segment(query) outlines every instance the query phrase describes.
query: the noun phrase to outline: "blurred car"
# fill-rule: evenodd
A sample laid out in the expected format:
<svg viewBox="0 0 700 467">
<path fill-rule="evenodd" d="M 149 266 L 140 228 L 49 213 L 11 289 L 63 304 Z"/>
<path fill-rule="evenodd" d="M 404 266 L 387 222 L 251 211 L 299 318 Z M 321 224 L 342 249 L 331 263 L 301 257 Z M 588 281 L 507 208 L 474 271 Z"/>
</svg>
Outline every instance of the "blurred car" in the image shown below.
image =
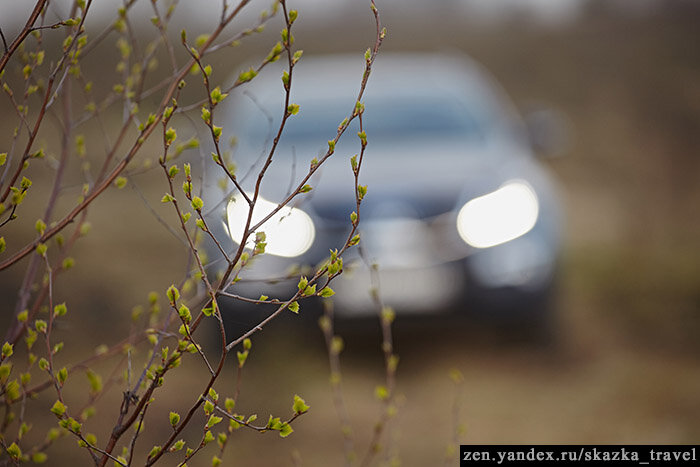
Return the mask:
<svg viewBox="0 0 700 467">
<path fill-rule="evenodd" d="M 379 54 L 364 97 L 363 125 L 369 142 L 360 174 L 360 183 L 369 187 L 361 206 L 360 240 L 368 258 L 378 264 L 381 299 L 400 313 L 427 314 L 448 311 L 503 318 L 539 319 L 552 292 L 562 236 L 560 204 L 555 183 L 533 152 L 527 128 L 495 82 L 480 66 L 464 56 L 429 54 Z M 316 265 L 329 256 L 329 249 L 341 247 L 351 227 L 349 214 L 356 209 L 350 157 L 359 152 L 358 123 L 355 119 L 333 155 L 311 179 L 312 192 L 301 195 L 262 228 L 267 238 L 266 252 L 245 269 L 233 290 L 244 296 L 289 296 L 296 288 L 297 280 L 275 280 L 265 283 L 263 279 L 278 278 L 293 265 Z M 308 169 L 311 159 L 324 154 L 340 123 L 353 110 L 365 62 L 361 56 L 304 57 L 294 70 L 291 101 L 300 105 L 300 113 L 290 118 L 261 186 L 261 202 L 254 219 L 260 219 L 288 195 Z M 250 193 L 278 126 L 284 106 L 284 92 L 279 73 L 267 70 L 230 102 L 224 126 L 240 139 L 233 152 L 237 178 Z M 337 314 L 354 317 L 377 312 L 370 295 L 370 276 L 355 247 L 345 256 L 345 272 L 332 283 Z M 208 222 L 220 229 L 216 235 L 232 239 L 231 250 L 241 238 L 248 205 L 229 187 L 225 194 L 211 179 L 206 197 L 222 208 L 212 215 L 225 216 L 224 222 Z"/>
</svg>

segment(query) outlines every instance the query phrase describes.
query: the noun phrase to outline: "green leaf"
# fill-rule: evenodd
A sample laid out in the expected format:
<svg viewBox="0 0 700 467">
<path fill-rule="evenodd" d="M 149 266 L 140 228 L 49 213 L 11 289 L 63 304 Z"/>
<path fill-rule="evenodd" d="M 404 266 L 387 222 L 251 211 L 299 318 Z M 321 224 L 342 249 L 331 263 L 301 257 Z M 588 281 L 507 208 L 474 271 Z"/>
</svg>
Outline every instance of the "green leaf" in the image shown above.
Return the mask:
<svg viewBox="0 0 700 467">
<path fill-rule="evenodd" d="M 363 146 L 365 146 L 367 143 L 367 137 L 366 132 L 362 131 L 360 132 L 357 133 L 357 134 L 360 139 Z"/>
<path fill-rule="evenodd" d="M 57 304 L 54 308 L 54 317 L 59 317 L 64 316 L 67 312 L 67 307 L 65 303 Z"/>
<path fill-rule="evenodd" d="M 358 197 L 361 201 L 364 198 L 367 192 L 367 186 L 365 185 L 358 185 L 357 189 L 358 191 Z"/>
<path fill-rule="evenodd" d="M 168 106 L 164 111 L 162 121 L 165 124 L 171 117 L 174 110 L 175 109 L 171 106 Z"/>
<path fill-rule="evenodd" d="M 280 428 L 280 437 L 284 438 L 288 436 L 294 431 L 290 424 L 286 422 L 282 424 Z"/>
<path fill-rule="evenodd" d="M 67 367 L 63 367 L 57 374 L 57 379 L 60 385 L 62 386 L 64 385 L 68 375 Z"/>
<path fill-rule="evenodd" d="M 222 127 L 216 126 L 217 125 L 212 125 L 212 133 L 216 141 L 217 142 L 218 142 L 221 136 L 222 132 Z"/>
<path fill-rule="evenodd" d="M 162 448 L 161 446 L 155 445 L 151 450 L 149 453 L 148 457 L 149 459 L 152 458 L 157 455 L 161 452 Z"/>
<path fill-rule="evenodd" d="M 211 113 L 209 109 L 205 107 L 202 107 L 201 116 L 202 120 L 206 123 L 209 124 L 211 121 Z"/>
<path fill-rule="evenodd" d="M 70 257 L 67 257 L 63 260 L 62 265 L 62 269 L 67 270 L 71 269 L 75 264 L 75 262 L 74 258 Z"/>
<path fill-rule="evenodd" d="M 9 446 L 7 448 L 7 452 L 13 459 L 18 460 L 22 455 L 21 450 L 18 445 L 14 442 Z"/>
<path fill-rule="evenodd" d="M 174 178 L 179 172 L 179 169 L 177 165 L 172 165 L 168 170 L 168 175 L 170 178 Z"/>
<path fill-rule="evenodd" d="M 294 398 L 293 409 L 294 413 L 300 414 L 301 413 L 305 413 L 310 408 L 300 396 L 295 394 Z"/>
<path fill-rule="evenodd" d="M 0 365 L 0 384 L 4 383 L 6 381 L 10 374 L 12 369 L 12 364 L 10 363 L 4 363 Z"/>
<path fill-rule="evenodd" d="M 175 304 L 180 297 L 180 293 L 177 287 L 173 284 L 167 290 L 167 296 L 171 304 Z"/>
<path fill-rule="evenodd" d="M 326 298 L 333 296 L 335 294 L 334 290 L 327 286 L 323 288 L 319 293 L 320 296 Z"/>
<path fill-rule="evenodd" d="M 375 397 L 380 400 L 383 401 L 387 400 L 389 397 L 389 393 L 388 389 L 384 386 L 382 385 L 378 385 L 375 389 Z"/>
<path fill-rule="evenodd" d="M 70 417 L 69 422 L 70 430 L 74 433 L 79 434 L 82 428 L 82 424 Z"/>
<path fill-rule="evenodd" d="M 195 43 L 197 47 L 202 47 L 208 40 L 210 36 L 209 34 L 200 34 L 196 39 Z"/>
<path fill-rule="evenodd" d="M 169 450 L 170 452 L 174 452 L 182 450 L 182 449 L 185 445 L 185 441 L 181 439 L 177 441 L 173 444 L 173 445 Z"/>
<path fill-rule="evenodd" d="M 288 307 L 290 311 L 291 311 L 294 313 L 298 313 L 300 308 L 298 302 L 296 301 L 294 301 L 290 303 Z"/>
<path fill-rule="evenodd" d="M 277 42 L 273 47 L 270 52 L 266 58 L 266 61 L 270 62 L 274 62 L 278 60 L 283 50 L 283 47 L 281 42 Z"/>
<path fill-rule="evenodd" d="M 215 440 L 215 438 L 211 431 L 207 431 L 204 437 L 203 442 L 205 445 Z"/>
<path fill-rule="evenodd" d="M 210 401 L 207 400 L 204 404 L 204 407 L 203 407 L 205 414 L 210 415 L 214 410 L 214 404 Z"/>
<path fill-rule="evenodd" d="M 301 277 L 298 283 L 298 290 L 301 291 L 305 290 L 308 285 L 308 280 L 305 276 L 301 276 Z"/>
<path fill-rule="evenodd" d="M 212 427 L 216 425 L 222 421 L 223 419 L 224 418 L 220 417 L 213 415 L 212 414 L 207 422 L 206 427 L 207 429 Z"/>
<path fill-rule="evenodd" d="M 202 199 L 196 196 L 192 198 L 191 204 L 192 208 L 197 211 L 201 210 L 203 207 L 204 203 Z"/>
<path fill-rule="evenodd" d="M 169 127 L 165 132 L 165 144 L 169 146 L 173 143 L 177 137 L 177 133 L 173 127 Z"/>
<path fill-rule="evenodd" d="M 119 189 L 121 189 L 125 187 L 128 181 L 126 177 L 120 176 L 115 180 L 115 186 Z"/>
<path fill-rule="evenodd" d="M 189 324 L 191 320 L 191 314 L 189 309 L 186 305 L 182 304 L 181 304 L 178 310 L 178 314 L 184 323 Z"/>
<path fill-rule="evenodd" d="M 97 374 L 91 370 L 86 371 L 86 375 L 89 381 L 90 387 L 90 394 L 97 394 L 101 391 L 103 386 L 102 383 L 102 378 Z"/>
<path fill-rule="evenodd" d="M 46 228 L 47 227 L 45 222 L 41 219 L 38 219 L 35 224 L 35 230 L 42 236 Z"/>
<path fill-rule="evenodd" d="M 252 342 L 250 338 L 245 338 L 243 342 L 243 346 L 244 350 L 250 350 L 252 347 Z"/>
<path fill-rule="evenodd" d="M 341 336 L 333 336 L 331 340 L 331 352 L 335 355 L 337 355 L 341 353 L 344 348 L 344 342 Z"/>
<path fill-rule="evenodd" d="M 270 414 L 266 427 L 273 430 L 278 430 L 281 428 L 282 424 L 279 417 L 274 417 Z"/>
<path fill-rule="evenodd" d="M 238 351 L 237 356 L 239 364 L 239 366 L 241 369 L 244 365 L 246 361 L 250 351 L 246 350 L 242 352 Z"/>
<path fill-rule="evenodd" d="M 5 359 L 10 357 L 13 353 L 13 344 L 8 343 L 10 342 L 5 342 L 2 347 L 2 360 L 6 360 Z"/>
<path fill-rule="evenodd" d="M 310 192 L 313 188 L 313 187 L 307 184 L 304 185 L 299 189 L 300 193 L 305 193 Z"/>
<path fill-rule="evenodd" d="M 231 398 L 226 398 L 225 403 L 225 407 L 227 411 L 227 412 L 231 413 L 234 410 L 235 406 L 235 400 Z"/>
<path fill-rule="evenodd" d="M 382 310 L 381 315 L 382 321 L 386 324 L 390 324 L 394 321 L 395 317 L 395 312 L 391 307 L 385 306 Z"/>
<path fill-rule="evenodd" d="M 47 245 L 43 243 L 39 243 L 36 247 L 36 251 L 40 256 L 44 257 L 46 254 L 48 247 Z"/>
<path fill-rule="evenodd" d="M 51 409 L 51 412 L 55 414 L 56 416 L 60 418 L 64 415 L 66 411 L 66 407 L 61 401 L 57 400 L 53 405 Z"/>
<path fill-rule="evenodd" d="M 288 106 L 287 113 L 291 115 L 297 115 L 300 109 L 300 106 L 297 104 L 293 103 Z"/>
<path fill-rule="evenodd" d="M 174 412 L 170 412 L 169 415 L 169 419 L 171 426 L 176 427 L 180 420 L 180 416 L 178 413 Z"/>
<path fill-rule="evenodd" d="M 332 277 L 339 273 L 343 268 L 343 258 L 337 258 L 334 262 L 331 258 L 331 262 L 328 266 L 328 275 Z"/>
<path fill-rule="evenodd" d="M 228 96 L 228 93 L 222 93 L 220 88 L 218 85 L 210 94 L 211 99 L 214 104 L 218 104 L 220 102 Z"/>
<path fill-rule="evenodd" d="M 175 198 L 168 193 L 167 193 L 161 198 L 161 202 L 164 203 L 175 201 Z"/>
</svg>

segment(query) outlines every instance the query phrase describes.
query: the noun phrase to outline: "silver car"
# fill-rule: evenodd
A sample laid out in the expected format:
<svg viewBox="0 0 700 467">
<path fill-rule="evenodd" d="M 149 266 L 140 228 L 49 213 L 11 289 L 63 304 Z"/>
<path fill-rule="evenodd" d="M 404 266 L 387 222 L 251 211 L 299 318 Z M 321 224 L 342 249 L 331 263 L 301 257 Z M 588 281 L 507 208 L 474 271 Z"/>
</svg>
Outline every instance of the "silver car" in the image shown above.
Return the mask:
<svg viewBox="0 0 700 467">
<path fill-rule="evenodd" d="M 464 56 L 425 54 L 379 54 L 365 96 L 364 128 L 369 142 L 359 180 L 369 190 L 361 205 L 361 244 L 369 261 L 378 265 L 380 290 L 383 301 L 401 313 L 427 314 L 448 311 L 500 318 L 540 319 L 553 286 L 562 237 L 560 205 L 554 182 L 533 151 L 526 127 L 494 81 L 480 66 Z M 350 213 L 356 209 L 350 157 L 359 151 L 356 120 L 330 158 L 311 180 L 312 192 L 299 197 L 261 229 L 267 234 L 267 251 L 241 273 L 242 280 L 232 288 L 242 295 L 256 298 L 262 294 L 284 298 L 296 288 L 297 279 L 279 280 L 292 265 L 316 265 L 342 245 L 350 228 Z M 341 121 L 353 110 L 364 65 L 362 55 L 303 58 L 294 70 L 292 98 L 301 111 L 290 119 L 261 188 L 262 201 L 255 216 L 259 219 L 284 198 L 306 172 L 312 159 L 325 152 Z M 252 192 L 257 174 L 281 117 L 284 101 L 281 73 L 268 70 L 230 101 L 224 127 L 240 140 L 232 155 L 243 188 Z M 337 313 L 350 317 L 376 312 L 369 291 L 372 286 L 365 261 L 352 248 L 345 259 L 345 271 L 333 284 Z M 220 230 L 217 234 L 231 240 L 232 249 L 241 238 L 247 206 L 231 187 L 223 191 L 210 179 L 206 202 L 222 207 L 211 214 Z"/>
</svg>

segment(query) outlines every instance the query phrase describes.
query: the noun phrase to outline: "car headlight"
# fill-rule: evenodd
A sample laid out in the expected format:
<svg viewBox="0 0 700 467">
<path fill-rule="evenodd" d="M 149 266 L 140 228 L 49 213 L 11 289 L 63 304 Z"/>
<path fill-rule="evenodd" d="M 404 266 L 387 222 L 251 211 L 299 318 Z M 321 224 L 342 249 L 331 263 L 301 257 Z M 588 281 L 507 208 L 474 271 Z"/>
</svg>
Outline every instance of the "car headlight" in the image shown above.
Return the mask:
<svg viewBox="0 0 700 467">
<path fill-rule="evenodd" d="M 266 244 L 265 253 L 283 257 L 296 257 L 306 252 L 312 246 L 315 236 L 315 228 L 311 217 L 301 209 L 285 206 L 268 220 L 258 231 L 266 233 Z M 231 198 L 227 206 L 227 229 L 232 239 L 237 243 L 241 243 L 249 210 L 249 205 L 242 196 Z M 251 226 L 256 224 L 264 218 L 278 206 L 278 205 L 258 196 L 253 214 Z M 253 234 L 248 241 L 250 247 L 253 248 Z"/>
<path fill-rule="evenodd" d="M 505 243 L 521 236 L 530 231 L 534 226 L 538 218 L 539 206 L 538 200 L 534 191 L 526 182 L 519 180 L 510 180 L 495 191 L 468 201 L 460 210 L 457 217 L 457 226 L 459 234 L 466 243 L 475 248 L 486 248 Z"/>
</svg>

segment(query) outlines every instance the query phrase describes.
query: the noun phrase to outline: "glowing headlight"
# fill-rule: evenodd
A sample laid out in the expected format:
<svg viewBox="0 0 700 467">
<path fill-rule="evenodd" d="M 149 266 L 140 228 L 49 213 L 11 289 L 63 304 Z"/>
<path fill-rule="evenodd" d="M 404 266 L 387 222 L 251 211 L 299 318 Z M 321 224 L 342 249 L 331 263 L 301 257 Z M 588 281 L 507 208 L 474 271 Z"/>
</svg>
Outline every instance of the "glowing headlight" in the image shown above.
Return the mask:
<svg viewBox="0 0 700 467">
<path fill-rule="evenodd" d="M 486 248 L 505 243 L 521 236 L 530 231 L 536 223 L 539 207 L 537 197 L 533 190 L 527 183 L 517 180 L 513 180 L 508 182 L 495 191 L 469 201 L 460 209 L 457 219 L 457 226 L 459 234 L 466 243 L 476 248 Z"/>
<path fill-rule="evenodd" d="M 315 236 L 315 228 L 311 217 L 300 209 L 286 206 L 270 218 L 259 230 L 266 233 L 266 253 L 284 257 L 296 257 L 306 252 L 312 246 Z M 231 199 L 227 207 L 228 231 L 233 240 L 240 244 L 242 239 L 249 208 L 248 203 L 241 197 Z M 252 218 L 251 226 L 259 222 L 277 207 L 276 204 L 259 197 L 256 202 Z M 249 239 L 248 246 L 253 247 L 253 234 Z"/>
</svg>

